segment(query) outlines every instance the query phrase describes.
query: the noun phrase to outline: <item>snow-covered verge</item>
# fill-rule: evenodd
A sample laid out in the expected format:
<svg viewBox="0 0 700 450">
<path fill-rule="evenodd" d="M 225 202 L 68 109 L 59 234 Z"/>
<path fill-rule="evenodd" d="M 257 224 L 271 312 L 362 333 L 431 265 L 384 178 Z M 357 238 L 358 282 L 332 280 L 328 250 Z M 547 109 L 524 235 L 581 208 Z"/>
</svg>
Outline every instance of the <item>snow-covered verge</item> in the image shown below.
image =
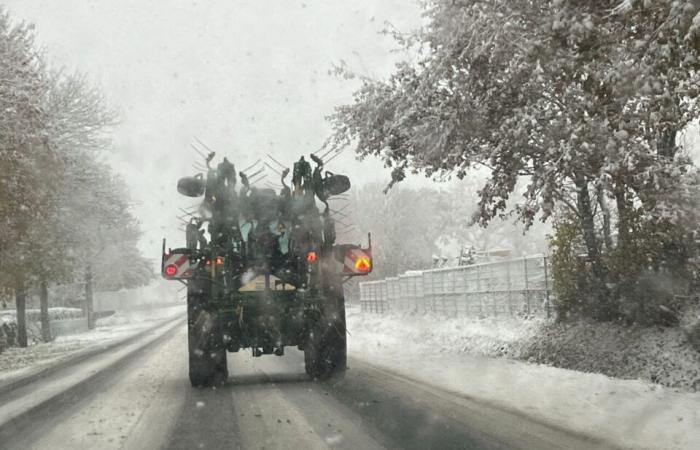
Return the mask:
<svg viewBox="0 0 700 450">
<path fill-rule="evenodd" d="M 130 337 L 142 331 L 153 327 L 160 323 L 185 314 L 185 305 L 178 305 L 170 307 L 130 312 L 118 312 L 114 315 L 97 320 L 95 329 L 88 332 L 67 336 L 59 337 L 50 343 L 36 343 L 26 348 L 9 348 L 0 354 L 0 385 L 21 377 L 30 372 L 59 363 L 74 356 L 78 353 L 93 348 L 107 345 Z"/>
<path fill-rule="evenodd" d="M 654 328 L 626 327 L 614 324 L 584 323 L 570 324 L 547 324 L 538 335 L 524 342 L 514 355 L 531 362 L 541 363 L 579 371 L 600 373 L 617 378 L 634 379 L 657 383 L 664 386 L 700 392 L 700 354 L 688 341 L 686 333 L 682 328 Z"/>
<path fill-rule="evenodd" d="M 541 421 L 584 434 L 598 437 L 623 448 L 696 449 L 700 439 L 700 394 L 668 388 L 642 380 L 625 380 L 595 373 L 588 373 L 508 358 L 496 358 L 492 356 L 531 357 L 534 344 L 553 331 L 553 326 L 542 319 L 520 321 L 503 318 L 446 320 L 438 317 L 385 315 L 369 314 L 350 307 L 347 317 L 349 334 L 349 355 L 404 375 L 472 398 L 531 416 Z M 591 345 L 590 341 L 578 343 L 572 339 L 571 345 Z M 647 351 L 652 352 L 658 347 L 650 346 Z"/>
<path fill-rule="evenodd" d="M 365 338 L 372 339 L 374 344 L 379 347 L 386 345 L 408 345 L 410 349 L 446 354 L 465 353 L 484 356 L 511 356 L 522 347 L 522 343 L 535 338 L 546 325 L 546 319 L 535 317 L 526 320 L 508 317 L 465 318 L 446 319 L 443 315 L 402 313 L 387 314 L 363 313 L 357 308 L 349 307 L 347 313 L 348 329 L 351 339 L 360 334 Z"/>
<path fill-rule="evenodd" d="M 59 320 L 77 318 L 82 315 L 82 311 L 80 308 L 58 307 L 52 307 L 48 309 L 49 320 Z M 16 322 L 16 311 L 12 308 L 7 310 L 0 310 L 0 323 L 9 323 Z M 26 318 L 27 322 L 34 322 L 40 320 L 40 309 L 26 309 Z"/>
<path fill-rule="evenodd" d="M 618 378 L 640 380 L 691 391 L 700 391 L 700 354 L 689 342 L 686 328 L 630 327 L 609 323 L 580 322 L 565 324 L 552 322 L 540 317 L 524 318 L 499 317 L 446 319 L 441 316 L 417 314 L 364 314 L 356 309 L 350 309 L 348 315 L 348 329 L 352 336 L 356 333 L 373 337 L 377 346 L 401 342 L 413 349 L 448 354 L 467 354 L 496 357 L 500 356 L 585 372 L 598 373 Z"/>
</svg>

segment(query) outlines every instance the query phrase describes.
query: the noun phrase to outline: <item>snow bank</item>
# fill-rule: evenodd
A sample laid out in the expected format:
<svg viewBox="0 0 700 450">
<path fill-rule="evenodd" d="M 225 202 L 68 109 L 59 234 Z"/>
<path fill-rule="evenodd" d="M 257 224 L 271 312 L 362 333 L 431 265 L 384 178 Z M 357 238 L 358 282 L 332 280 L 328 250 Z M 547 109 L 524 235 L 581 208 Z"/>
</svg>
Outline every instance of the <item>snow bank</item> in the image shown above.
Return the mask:
<svg viewBox="0 0 700 450">
<path fill-rule="evenodd" d="M 618 378 L 639 380 L 692 391 L 700 391 L 700 354 L 689 341 L 687 331 L 682 328 L 656 328 L 630 327 L 607 323 L 583 322 L 571 324 L 558 324 L 540 317 L 521 319 L 508 317 L 464 318 L 446 319 L 442 316 L 415 314 L 370 314 L 351 308 L 348 312 L 348 329 L 352 338 L 356 332 L 377 347 L 402 344 L 408 348 L 445 354 L 465 354 L 516 359 L 584 372 L 598 373 Z"/>
<path fill-rule="evenodd" d="M 158 323 L 177 317 L 184 317 L 187 309 L 184 305 L 176 306 L 117 314 L 97 320 L 96 328 L 87 332 L 73 335 L 59 336 L 54 341 L 46 343 L 38 342 L 26 348 L 10 347 L 0 354 L 0 384 L 19 377 L 27 372 L 38 368 L 47 366 L 70 357 L 76 353 L 92 347 L 100 347 L 127 338 L 147 329 L 154 327 Z"/>
<path fill-rule="evenodd" d="M 414 348 L 428 349 L 432 352 L 451 354 L 458 353 L 466 353 L 485 356 L 510 356 L 517 355 L 523 347 L 523 343 L 535 338 L 541 332 L 547 321 L 543 318 L 535 317 L 527 319 L 518 319 L 510 317 L 461 318 L 447 319 L 443 316 L 439 315 L 406 312 L 402 313 L 388 314 L 362 313 L 358 308 L 348 308 L 347 317 L 349 334 L 353 338 L 357 333 L 370 340 L 376 346 L 404 344 Z"/>
<path fill-rule="evenodd" d="M 52 307 L 48 309 L 49 319 L 52 320 L 60 320 L 78 318 L 82 316 L 82 311 L 80 308 L 58 307 Z M 16 322 L 16 310 L 12 309 L 9 309 L 0 311 L 0 323 L 12 323 Z M 31 322 L 40 320 L 40 309 L 26 309 L 26 321 Z"/>
<path fill-rule="evenodd" d="M 683 392 L 638 380 L 625 380 L 592 373 L 586 373 L 505 358 L 494 358 L 488 356 L 517 355 L 524 357 L 533 348 L 533 342 L 541 342 L 542 334 L 555 333 L 553 326 L 540 319 L 522 321 L 483 319 L 451 319 L 410 316 L 381 316 L 350 309 L 347 316 L 350 335 L 348 341 L 350 357 L 364 360 L 414 379 L 481 401 L 530 416 L 540 421 L 587 435 L 596 436 L 622 448 L 649 449 L 697 449 L 700 438 L 700 393 Z M 639 346 L 652 353 L 656 347 Z"/>
<path fill-rule="evenodd" d="M 145 322 L 159 321 L 163 319 L 180 313 L 185 311 L 185 306 L 181 304 L 168 307 L 155 308 L 151 309 L 118 311 L 112 315 L 97 319 L 96 323 L 97 327 L 103 328 L 134 324 Z"/>
<path fill-rule="evenodd" d="M 680 328 L 656 328 L 626 327 L 614 324 L 584 323 L 572 324 L 550 324 L 544 327 L 541 334 L 530 339 L 520 351 L 520 356 L 529 361 L 586 372 L 593 372 L 624 379 L 638 379 L 671 387 L 700 392 L 700 355 L 687 340 L 684 330 Z"/>
</svg>

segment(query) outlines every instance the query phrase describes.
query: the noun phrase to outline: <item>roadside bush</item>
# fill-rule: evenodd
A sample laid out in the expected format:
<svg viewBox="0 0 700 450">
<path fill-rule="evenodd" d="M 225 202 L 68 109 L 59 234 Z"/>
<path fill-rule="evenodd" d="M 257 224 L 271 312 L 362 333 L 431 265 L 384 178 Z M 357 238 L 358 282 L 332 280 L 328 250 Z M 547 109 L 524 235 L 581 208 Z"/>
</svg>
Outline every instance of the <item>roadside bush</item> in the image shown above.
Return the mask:
<svg viewBox="0 0 700 450">
<path fill-rule="evenodd" d="M 555 234 L 550 240 L 553 289 L 556 294 L 556 309 L 559 319 L 566 319 L 572 311 L 580 307 L 581 298 L 580 294 L 581 280 L 580 276 L 584 268 L 575 251 L 576 239 L 581 234 L 575 223 L 562 223 L 555 226 Z"/>
<path fill-rule="evenodd" d="M 585 250 L 582 241 L 582 234 L 577 222 L 560 222 L 555 225 L 555 235 L 550 240 L 553 285 L 553 289 L 556 294 L 556 301 L 555 306 L 558 319 L 563 320 L 579 316 L 590 317 L 596 317 L 599 307 L 599 295 L 592 294 L 600 290 L 585 257 Z"/>
<path fill-rule="evenodd" d="M 628 218 L 630 233 L 606 258 L 609 280 L 615 286 L 612 292 L 613 300 L 619 304 L 621 318 L 629 324 L 676 326 L 686 305 L 681 301 L 688 293 L 694 273 L 689 262 L 695 254 L 694 241 L 681 226 L 664 221 L 654 221 L 644 220 L 638 212 L 634 217 Z"/>
<path fill-rule="evenodd" d="M 639 212 L 627 219 L 629 233 L 613 248 L 602 254 L 605 273 L 605 290 L 600 294 L 599 285 L 586 261 L 581 232 L 575 221 L 565 221 L 555 225 L 555 236 L 551 238 L 553 287 L 557 297 L 556 307 L 559 319 L 563 320 L 574 316 L 591 318 L 600 321 L 622 321 L 626 324 L 676 326 L 685 307 L 690 287 L 695 277 L 695 272 L 690 262 L 696 254 L 694 239 L 680 226 L 664 221 L 645 220 Z"/>
</svg>

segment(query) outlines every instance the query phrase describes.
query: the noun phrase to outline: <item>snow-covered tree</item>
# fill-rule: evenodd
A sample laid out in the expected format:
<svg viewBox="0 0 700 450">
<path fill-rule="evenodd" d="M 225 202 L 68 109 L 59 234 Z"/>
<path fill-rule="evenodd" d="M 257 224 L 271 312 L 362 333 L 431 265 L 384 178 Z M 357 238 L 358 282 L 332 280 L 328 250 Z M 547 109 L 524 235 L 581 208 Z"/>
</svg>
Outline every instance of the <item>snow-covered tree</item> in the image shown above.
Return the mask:
<svg viewBox="0 0 700 450">
<path fill-rule="evenodd" d="M 336 129 L 329 146 L 354 145 L 359 156 L 377 155 L 393 168 L 392 183 L 402 180 L 407 170 L 422 171 L 429 176 L 443 177 L 452 174 L 462 179 L 476 167 L 487 167 L 491 175 L 479 190 L 478 217 L 483 225 L 511 209 L 529 226 L 538 216 L 544 221 L 553 214 L 576 222 L 594 282 L 593 292 L 600 318 L 615 315 L 605 288 L 609 272 L 602 254 L 613 246 L 613 234 L 622 245 L 631 238 L 632 217 L 653 223 L 680 224 L 695 212 L 677 200 L 693 195 L 694 169 L 677 146 L 676 134 L 697 116 L 699 3 L 695 1 L 623 1 L 437 0 L 426 3 L 427 26 L 417 32 L 396 37 L 417 55 L 417 62 L 402 62 L 388 80 L 364 80 L 353 104 L 339 107 L 331 119 Z"/>
<path fill-rule="evenodd" d="M 6 13 L 0 10 L 0 112 L 0 206 L 0 277 L 4 286 L 8 286 L 15 292 L 19 328 L 18 339 L 19 345 L 26 345 L 27 341 L 24 312 L 28 280 L 28 275 L 34 272 L 38 248 L 34 244 L 37 239 L 42 239 L 40 231 L 36 225 L 50 222 L 54 209 L 54 182 L 56 178 L 47 176 L 56 164 L 57 158 L 47 146 L 46 115 L 42 108 L 42 100 L 48 84 L 43 63 L 36 53 L 33 40 L 32 28 L 24 24 L 13 25 Z"/>
<path fill-rule="evenodd" d="M 14 291 L 17 309 L 19 345 L 26 346 L 27 342 L 24 310 L 28 287 L 40 286 L 43 335 L 48 339 L 48 284 L 72 281 L 83 274 L 100 252 L 110 246 L 109 257 L 100 260 L 107 264 L 111 261 L 123 267 L 125 259 L 130 258 L 129 270 L 114 274 L 116 280 L 108 287 L 144 284 L 153 274 L 137 251 L 138 227 L 128 207 L 126 190 L 107 165 L 100 163 L 100 152 L 109 146 L 108 131 L 115 118 L 98 91 L 88 84 L 82 75 L 67 75 L 47 69 L 34 43 L 33 26 L 13 23 L 6 13 L 0 9 L 0 158 L 0 285 L 4 291 Z M 109 240 L 107 233 L 119 238 L 113 241 Z"/>
</svg>

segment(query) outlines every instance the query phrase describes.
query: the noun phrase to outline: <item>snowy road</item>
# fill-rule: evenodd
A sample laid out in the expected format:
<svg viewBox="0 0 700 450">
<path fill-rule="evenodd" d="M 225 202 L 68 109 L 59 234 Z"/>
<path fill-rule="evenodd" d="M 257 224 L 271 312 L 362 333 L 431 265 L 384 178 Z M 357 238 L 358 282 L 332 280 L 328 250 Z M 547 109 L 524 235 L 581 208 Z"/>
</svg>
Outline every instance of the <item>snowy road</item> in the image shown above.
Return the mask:
<svg viewBox="0 0 700 450">
<path fill-rule="evenodd" d="M 246 354 L 229 354 L 230 377 L 226 385 L 216 390 L 191 389 L 187 379 L 186 330 L 183 324 L 173 329 L 103 376 L 92 377 L 69 395 L 60 397 L 36 414 L 0 428 L 0 445 L 3 449 L 156 448 L 196 449 L 241 448 L 247 449 L 326 448 L 366 449 L 385 448 L 502 448 L 561 449 L 608 448 L 599 443 L 536 423 L 525 417 L 502 411 L 426 386 L 353 359 L 349 361 L 350 368 L 342 379 L 323 383 L 310 382 L 304 374 L 302 353 L 291 350 L 283 357 L 252 358 Z"/>
</svg>

